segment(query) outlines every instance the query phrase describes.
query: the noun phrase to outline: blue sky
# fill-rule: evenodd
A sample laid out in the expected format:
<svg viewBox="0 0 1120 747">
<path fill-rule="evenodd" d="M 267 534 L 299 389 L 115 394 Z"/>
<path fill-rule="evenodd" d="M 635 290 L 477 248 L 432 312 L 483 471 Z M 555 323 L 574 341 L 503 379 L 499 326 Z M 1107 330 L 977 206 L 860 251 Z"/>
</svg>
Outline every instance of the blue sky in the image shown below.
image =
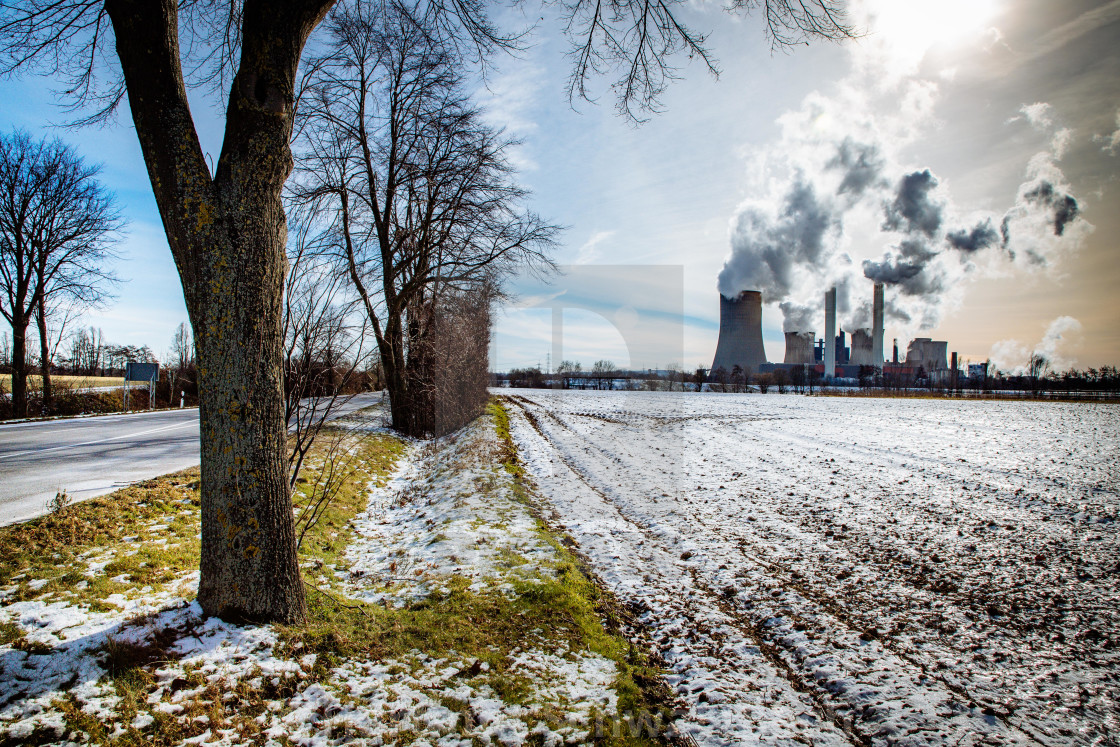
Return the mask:
<svg viewBox="0 0 1120 747">
<path fill-rule="evenodd" d="M 686 12 L 695 27 L 712 30 L 710 41 L 723 71 L 717 82 L 698 65 L 685 67 L 664 98 L 664 111 L 638 127 L 617 116 L 604 85 L 599 103 L 570 105 L 563 93 L 568 70 L 563 40 L 545 26 L 528 52 L 499 61 L 479 94 L 493 121 L 524 140 L 515 157 L 536 211 L 566 228 L 556 260 L 565 265 L 636 265 L 634 277 L 621 270 L 582 308 L 564 312 L 563 355 L 589 365 L 600 357 L 635 366 L 710 364 L 717 335 L 719 277 L 740 290 L 767 283 L 764 334 L 770 360 L 781 360 L 783 317 L 797 314 L 820 334 L 820 295 L 830 282 L 847 288 L 849 326 L 859 326 L 861 305 L 871 296 L 866 263 L 897 270 L 921 265 L 919 274 L 888 288 L 888 339 L 933 336 L 972 361 L 990 357 L 1011 369 L 1038 348 L 1062 364 L 1095 365 L 1120 363 L 1120 267 L 1116 255 L 1120 119 L 1120 2 L 858 0 L 849 4 L 853 20 L 868 34 L 846 45 L 815 44 L 771 55 L 758 19 L 730 19 L 708 3 L 693 4 Z M 114 342 L 149 345 L 158 353 L 168 348 L 175 328 L 187 315 L 128 114 L 114 128 L 49 129 L 69 116 L 55 105 L 49 79 L 0 80 L 0 126 L 58 135 L 104 167 L 103 180 L 116 193 L 131 223 L 117 272 L 126 280 L 114 305 L 87 318 Z M 517 302 L 498 315 L 494 364 L 498 369 L 543 363 L 552 350 L 552 313 Z M 883 229 L 903 178 L 928 170 L 936 185 L 925 196 L 941 220 L 936 231 L 923 233 L 904 221 Z M 681 334 L 662 353 L 629 351 L 621 329 L 636 316 L 641 320 L 680 319 Z M 874 155 L 874 178 L 858 198 L 841 184 L 848 172 L 836 165 L 844 141 Z M 950 233 L 1008 221 L 1010 237 L 974 253 L 949 248 Z M 1078 204 L 1077 216 L 1056 236 L 1052 204 L 1038 197 L 1043 182 Z M 193 105 L 205 151 L 220 150 L 221 120 L 201 98 Z M 651 290 L 641 279 L 641 266 L 670 267 L 664 290 Z M 817 217 L 820 231 L 806 233 L 805 218 Z M 812 196 L 813 211 L 799 206 L 805 195 Z"/>
</svg>

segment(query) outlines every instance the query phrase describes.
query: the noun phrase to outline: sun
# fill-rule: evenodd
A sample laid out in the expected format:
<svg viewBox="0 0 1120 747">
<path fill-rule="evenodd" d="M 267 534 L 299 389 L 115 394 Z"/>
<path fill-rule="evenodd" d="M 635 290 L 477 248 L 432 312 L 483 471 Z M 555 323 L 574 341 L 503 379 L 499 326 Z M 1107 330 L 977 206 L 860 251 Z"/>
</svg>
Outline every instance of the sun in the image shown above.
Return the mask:
<svg viewBox="0 0 1120 747">
<path fill-rule="evenodd" d="M 999 0 L 863 0 L 860 16 L 864 15 L 869 38 L 878 43 L 899 63 L 916 65 L 934 47 L 949 49 L 966 46 L 978 42 L 990 27 L 999 10 Z"/>
</svg>

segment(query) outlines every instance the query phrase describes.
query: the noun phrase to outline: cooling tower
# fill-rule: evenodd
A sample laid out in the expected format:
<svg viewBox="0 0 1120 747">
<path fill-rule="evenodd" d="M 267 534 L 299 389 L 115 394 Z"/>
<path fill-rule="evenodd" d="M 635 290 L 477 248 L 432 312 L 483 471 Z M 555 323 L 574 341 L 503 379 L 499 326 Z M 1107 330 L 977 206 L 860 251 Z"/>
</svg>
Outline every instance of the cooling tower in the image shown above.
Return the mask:
<svg viewBox="0 0 1120 747">
<path fill-rule="evenodd" d="M 815 365 L 815 359 L 813 345 L 816 332 L 786 332 L 785 337 L 785 351 L 784 364 L 803 365 Z"/>
<path fill-rule="evenodd" d="M 871 331 L 867 329 L 856 329 L 851 336 L 851 348 L 849 362 L 850 365 L 856 365 L 867 366 L 876 365 L 873 355 L 873 339 Z M 881 361 L 877 365 L 882 366 Z"/>
<path fill-rule="evenodd" d="M 929 364 L 925 367 L 931 371 L 942 371 L 947 370 L 947 341 L 930 341 L 929 352 L 926 358 Z"/>
<path fill-rule="evenodd" d="M 836 365 L 836 288 L 826 291 L 825 298 L 825 344 L 824 377 L 829 380 L 835 375 Z"/>
<path fill-rule="evenodd" d="M 947 341 L 935 341 L 928 338 L 916 338 L 910 342 L 907 350 L 906 361 L 907 365 L 916 367 L 920 366 L 927 371 L 942 371 L 948 368 L 946 361 Z"/>
<path fill-rule="evenodd" d="M 762 305 L 760 291 L 743 291 L 733 300 L 720 294 L 720 328 L 716 352 L 712 366 L 713 371 L 721 367 L 730 372 L 736 364 L 746 371 L 757 373 L 761 365 L 767 362 L 763 344 L 761 325 Z"/>
<path fill-rule="evenodd" d="M 871 355 L 870 364 L 881 368 L 884 362 L 884 286 L 881 282 L 874 285 Z"/>
</svg>

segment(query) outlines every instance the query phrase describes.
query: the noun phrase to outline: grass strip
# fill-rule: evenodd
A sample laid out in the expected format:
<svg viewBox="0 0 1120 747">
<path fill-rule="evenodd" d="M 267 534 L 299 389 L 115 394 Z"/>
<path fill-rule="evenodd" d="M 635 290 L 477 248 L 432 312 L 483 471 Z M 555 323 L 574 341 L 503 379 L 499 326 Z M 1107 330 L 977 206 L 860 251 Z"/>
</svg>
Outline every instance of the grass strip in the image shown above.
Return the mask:
<svg viewBox="0 0 1120 747">
<path fill-rule="evenodd" d="M 678 741 L 656 726 L 671 719 L 674 697 L 661 676 L 661 665 L 625 607 L 598 581 L 572 540 L 543 519 L 533 485 L 517 457 L 506 412 L 496 400 L 487 410 L 499 435 L 495 469 L 512 476 L 514 499 L 531 510 L 539 535 L 557 552 L 548 576 L 512 580 L 513 594 L 471 591 L 469 578 L 451 577 L 439 590 L 400 609 L 345 600 L 333 592 L 348 570 L 344 551 L 355 535 L 353 519 L 366 508 L 369 485 L 383 486 L 407 447 L 403 441 L 384 433 L 355 436 L 334 453 L 343 455 L 343 478 L 333 499 L 304 537 L 300 560 L 308 586 L 309 617 L 304 625 L 275 627 L 279 640 L 271 656 L 291 660 L 316 655 L 310 671 L 292 675 L 240 677 L 235 683 L 206 680 L 199 671 L 186 671 L 167 688 L 155 672 L 173 663 L 172 644 L 194 630 L 157 630 L 138 643 L 109 638 L 100 654 L 104 678 L 119 698 L 111 724 L 91 716 L 72 695 L 55 701 L 69 732 L 65 737 L 95 744 L 174 745 L 211 731 L 241 744 L 265 744 L 268 716 L 310 683 L 333 684 L 338 668 L 352 662 L 407 661 L 416 656 L 472 661 L 460 675 L 475 688 L 487 686 L 506 703 L 532 704 L 534 681 L 511 665 L 517 652 L 526 650 L 592 652 L 615 662 L 618 714 L 601 714 L 587 741 L 602 745 L 648 745 Z M 115 609 L 108 598 L 169 584 L 197 567 L 199 552 L 199 477 L 195 469 L 139 483 L 102 498 L 72 505 L 30 522 L 0 529 L 0 588 L 4 589 L 3 605 L 24 600 L 61 601 L 100 612 Z M 313 502 L 330 438 L 313 453 L 293 497 L 297 511 Z M 46 655 L 51 647 L 29 642 L 17 624 L 0 622 L 0 643 Z M 564 703 L 537 704 L 527 720 L 557 726 L 565 721 Z M 59 734 L 48 728 L 14 739 L 0 730 L 0 745 L 58 742 Z M 467 737 L 474 723 L 467 705 L 447 695 L 443 706 L 461 711 L 458 730 Z M 410 744 L 418 735 L 402 731 L 392 735 L 400 744 Z M 484 481 L 478 489 L 498 489 L 496 481 Z M 178 712 L 159 710 L 173 698 Z M 345 726 L 330 738 L 346 741 Z M 192 692 L 191 697 L 175 699 L 176 690 Z"/>
</svg>

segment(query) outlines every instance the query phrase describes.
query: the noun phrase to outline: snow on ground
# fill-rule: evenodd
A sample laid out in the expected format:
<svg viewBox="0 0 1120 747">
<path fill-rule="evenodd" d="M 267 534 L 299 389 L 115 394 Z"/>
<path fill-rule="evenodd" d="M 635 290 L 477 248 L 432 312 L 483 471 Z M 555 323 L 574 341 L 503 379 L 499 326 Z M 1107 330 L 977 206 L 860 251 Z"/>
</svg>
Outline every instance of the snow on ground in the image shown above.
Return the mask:
<svg viewBox="0 0 1120 747">
<path fill-rule="evenodd" d="M 68 601 L 33 600 L 0 606 L 0 623 L 17 625 L 26 640 L 18 647 L 0 645 L 0 741 L 15 743 L 53 733 L 56 745 L 81 740 L 64 720 L 66 708 L 95 717 L 112 737 L 152 729 L 162 719 L 175 719 L 186 744 L 237 745 L 262 732 L 268 745 L 389 744 L 456 745 L 582 742 L 617 711 L 616 663 L 595 653 L 571 650 L 540 630 L 509 653 L 503 677 L 527 681 L 528 692 L 508 703 L 493 687 L 488 663 L 454 654 L 434 658 L 418 650 L 387 660 L 342 659 L 324 673 L 315 671 L 317 656 L 284 644 L 272 626 L 239 626 L 203 616 L 194 598 L 198 579 L 194 571 L 157 590 L 147 587 L 115 595 L 115 609 L 101 613 Z M 509 593 L 512 580 L 531 583 L 550 576 L 558 555 L 541 537 L 528 508 L 514 499 L 511 477 L 497 462 L 498 442 L 491 422 L 484 418 L 456 436 L 424 446 L 412 445 L 387 488 L 370 487 L 371 507 L 354 521 L 358 539 L 349 552 L 350 568 L 335 569 L 350 597 L 398 606 L 442 588 L 454 576 L 466 576 L 478 592 Z M 154 684 L 135 710 L 127 712 L 106 671 L 108 652 L 159 644 L 152 667 Z M 89 576 L 103 573 L 113 551 L 85 557 Z M 265 706 L 250 726 L 228 717 L 253 704 Z M 139 542 L 159 540 L 145 531 L 117 549 L 126 553 Z"/>
<path fill-rule="evenodd" d="M 513 497 L 511 477 L 498 466 L 500 458 L 491 425 L 478 423 L 460 434 L 427 445 L 412 445 L 412 459 L 405 461 L 383 489 L 371 485 L 369 509 L 358 518 L 359 539 L 348 548 L 350 597 L 369 602 L 388 601 L 398 607 L 442 588 L 451 574 L 471 579 L 470 590 L 497 589 L 511 593 L 513 579 L 530 580 L 553 575 L 548 565 L 556 561 L 555 551 L 539 536 L 537 524 L 527 508 Z"/>
<path fill-rule="evenodd" d="M 689 706 L 688 723 L 677 724 L 703 744 L 1117 744 L 1120 731 L 1120 537 L 1116 521 L 1120 495 L 1120 411 L 1114 405 L 709 394 L 531 391 L 507 399 L 518 449 L 562 525 L 576 538 L 612 591 L 642 614 L 671 668 L 671 680 Z"/>
</svg>

